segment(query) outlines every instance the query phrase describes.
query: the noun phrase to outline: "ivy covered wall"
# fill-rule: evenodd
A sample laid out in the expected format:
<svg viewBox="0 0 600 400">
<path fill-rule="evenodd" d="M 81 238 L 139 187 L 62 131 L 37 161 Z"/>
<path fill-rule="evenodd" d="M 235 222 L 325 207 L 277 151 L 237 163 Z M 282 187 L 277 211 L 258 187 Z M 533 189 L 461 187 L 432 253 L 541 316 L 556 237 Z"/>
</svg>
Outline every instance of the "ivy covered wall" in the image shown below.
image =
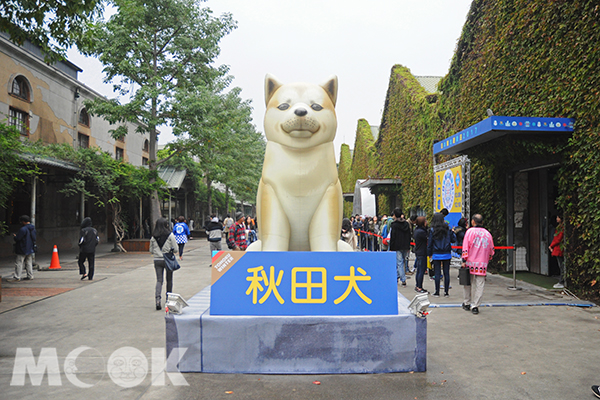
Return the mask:
<svg viewBox="0 0 600 400">
<path fill-rule="evenodd" d="M 392 68 L 377 142 L 375 142 L 368 122 L 362 118 L 358 122 L 354 150 L 351 166 L 352 186 L 357 179 L 376 178 L 400 178 L 402 183 L 400 206 L 406 210 L 420 207 L 432 214 L 433 192 L 432 158 L 431 149 L 434 139 L 445 138 L 437 112 L 437 94 L 428 93 L 405 66 L 396 65 Z M 394 194 L 378 194 L 377 199 L 379 214 L 389 214 L 394 203 L 390 196 Z M 340 180 L 346 177 L 345 164 L 342 160 L 346 145 L 342 145 L 339 168 Z"/>
<path fill-rule="evenodd" d="M 349 144 L 342 144 L 340 152 L 340 160 L 338 166 L 338 174 L 339 178 L 342 188 L 343 193 L 353 193 L 354 189 L 354 183 L 352 180 L 352 156 L 350 150 Z"/>
<path fill-rule="evenodd" d="M 372 132 L 368 121 L 364 119 L 359 119 L 357 125 L 351 171 L 353 184 L 359 179 L 364 179 L 376 176 L 377 164 L 377 156 Z M 353 187 L 351 191 L 355 191 Z"/>
<path fill-rule="evenodd" d="M 433 187 L 432 156 L 431 150 L 434 138 L 444 138 L 437 113 L 437 96 L 429 94 L 420 84 L 406 67 L 396 64 L 391 71 L 390 81 L 386 97 L 377 146 L 379 156 L 378 165 L 378 177 L 385 178 L 400 178 L 402 183 L 402 207 L 407 210 L 419 206 L 431 213 L 433 200 Z"/>
<path fill-rule="evenodd" d="M 472 5 L 447 76 L 440 83 L 441 92 L 439 114 L 445 130 L 449 135 L 486 118 L 485 109 L 490 108 L 497 115 L 548 117 L 570 117 L 576 119 L 575 134 L 569 139 L 543 139 L 533 142 L 506 140 L 475 148 L 468 154 L 475 161 L 472 172 L 472 211 L 478 210 L 487 216 L 496 237 L 503 235 L 506 218 L 504 169 L 508 160 L 513 166 L 524 160 L 549 158 L 563 161 L 559 176 L 559 206 L 565 213 L 567 225 L 567 265 L 570 287 L 588 297 L 598 297 L 600 272 L 600 157 L 600 6 L 597 1 L 579 1 L 475 0 Z"/>
<path fill-rule="evenodd" d="M 575 132 L 570 138 L 540 138 L 534 141 L 511 137 L 477 146 L 467 153 L 472 160 L 471 183 L 471 212 L 482 213 L 498 244 L 506 242 L 506 167 L 537 160 L 549 160 L 562 162 L 558 177 L 559 196 L 557 206 L 565 212 L 567 239 L 566 255 L 569 287 L 577 293 L 590 298 L 600 299 L 600 142 L 600 7 L 598 0 L 548 1 L 512 0 L 473 0 L 447 76 L 439 84 L 439 95 L 427 94 L 406 67 L 396 65 L 392 69 L 375 155 L 376 166 L 373 170 L 363 156 L 357 157 L 359 146 L 360 120 L 351 171 L 354 178 L 376 177 L 401 179 L 404 208 L 419 205 L 431 213 L 432 194 L 432 141 L 447 137 L 486 118 L 486 108 L 498 115 L 545 117 L 568 117 L 576 119 Z"/>
<path fill-rule="evenodd" d="M 340 160 L 338 166 L 338 173 L 342 188 L 343 193 L 354 193 L 354 183 L 352 180 L 352 157 L 349 145 L 347 144 L 342 144 L 340 152 Z M 348 218 L 352 215 L 353 209 L 353 202 L 344 200 L 343 207 L 343 216 Z"/>
</svg>

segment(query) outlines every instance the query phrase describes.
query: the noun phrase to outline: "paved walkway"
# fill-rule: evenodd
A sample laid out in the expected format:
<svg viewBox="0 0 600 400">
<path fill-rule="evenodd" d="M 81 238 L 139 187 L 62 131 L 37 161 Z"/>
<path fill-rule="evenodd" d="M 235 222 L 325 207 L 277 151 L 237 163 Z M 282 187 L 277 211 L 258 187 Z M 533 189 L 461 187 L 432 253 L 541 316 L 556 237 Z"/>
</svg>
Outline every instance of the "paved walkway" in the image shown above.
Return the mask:
<svg viewBox="0 0 600 400">
<path fill-rule="evenodd" d="M 545 304 L 581 303 L 562 294 L 519 282 L 520 291 L 507 290 L 513 280 L 498 276 L 490 276 L 485 287 L 484 305 L 477 316 L 461 310 L 462 292 L 454 270 L 449 298 L 430 298 L 433 304 L 428 320 L 428 372 L 367 375 L 276 375 L 184 374 L 187 386 L 175 386 L 167 376 L 150 373 L 152 349 L 164 349 L 165 333 L 164 312 L 155 311 L 153 298 L 155 275 L 150 255 L 135 253 L 110 253 L 110 246 L 98 248 L 96 279 L 92 282 L 79 280 L 74 253 L 60 252 L 62 271 L 36 271 L 34 280 L 14 284 L 2 282 L 3 296 L 0 306 L 0 398 L 111 399 L 392 399 L 592 399 L 590 385 L 600 383 L 600 370 L 597 351 L 600 346 L 600 307 L 585 308 L 574 306 L 520 306 L 524 304 Z M 210 283 L 210 255 L 206 239 L 192 240 L 186 247 L 181 269 L 174 274 L 174 291 L 188 299 Z M 30 348 L 37 359 L 42 348 L 55 349 L 61 374 L 60 385 L 49 386 L 47 374 L 35 386 L 27 375 L 24 386 L 11 386 L 17 348 Z M 106 368 L 107 360 L 122 347 L 132 347 L 140 351 L 149 363 L 141 383 L 127 389 L 115 384 Z M 77 359 L 78 379 L 90 388 L 80 388 L 64 373 L 68 355 L 86 345 Z M 12 272 L 12 262 L 0 260 L 0 271 L 5 277 Z M 409 300 L 414 294 L 414 277 L 401 291 Z M 434 284 L 426 278 L 424 287 L 430 291 Z"/>
</svg>

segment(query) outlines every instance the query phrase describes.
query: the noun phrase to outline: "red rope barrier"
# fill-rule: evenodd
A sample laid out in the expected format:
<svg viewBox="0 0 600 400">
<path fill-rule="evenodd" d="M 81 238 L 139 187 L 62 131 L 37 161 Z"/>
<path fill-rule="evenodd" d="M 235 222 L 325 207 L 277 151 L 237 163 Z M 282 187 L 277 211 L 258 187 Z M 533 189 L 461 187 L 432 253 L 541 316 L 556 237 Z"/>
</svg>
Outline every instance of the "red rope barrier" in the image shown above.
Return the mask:
<svg viewBox="0 0 600 400">
<path fill-rule="evenodd" d="M 516 248 L 513 246 L 495 246 L 494 249 L 499 250 L 513 250 Z M 366 231 L 358 230 L 355 231 L 359 233 L 360 236 L 360 233 L 364 233 L 367 235 L 369 235 L 377 237 L 384 239 L 382 236 Z M 462 249 L 462 247 L 460 246 L 452 246 L 452 249 Z M 409 243 L 413 246 L 416 244 L 413 242 Z"/>
</svg>

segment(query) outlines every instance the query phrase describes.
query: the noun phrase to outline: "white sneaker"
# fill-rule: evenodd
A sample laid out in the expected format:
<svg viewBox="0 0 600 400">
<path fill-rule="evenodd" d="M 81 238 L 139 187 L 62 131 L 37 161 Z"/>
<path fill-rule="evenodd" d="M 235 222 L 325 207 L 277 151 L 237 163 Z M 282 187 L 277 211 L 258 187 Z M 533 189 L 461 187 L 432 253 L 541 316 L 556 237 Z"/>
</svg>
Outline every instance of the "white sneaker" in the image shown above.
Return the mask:
<svg viewBox="0 0 600 400">
<path fill-rule="evenodd" d="M 559 282 L 560 283 L 555 283 L 557 284 L 553 285 L 553 288 L 558 289 L 564 288 L 564 285 L 563 284 Z"/>
</svg>

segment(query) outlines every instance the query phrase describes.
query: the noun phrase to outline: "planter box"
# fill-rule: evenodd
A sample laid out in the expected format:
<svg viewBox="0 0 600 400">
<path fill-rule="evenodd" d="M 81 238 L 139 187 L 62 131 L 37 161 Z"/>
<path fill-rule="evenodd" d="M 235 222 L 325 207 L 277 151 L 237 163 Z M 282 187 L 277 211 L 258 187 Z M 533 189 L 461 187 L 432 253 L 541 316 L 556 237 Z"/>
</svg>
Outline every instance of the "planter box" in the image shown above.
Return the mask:
<svg viewBox="0 0 600 400">
<path fill-rule="evenodd" d="M 128 252 L 149 252 L 149 247 L 150 239 L 128 239 L 121 242 L 124 249 Z"/>
</svg>

